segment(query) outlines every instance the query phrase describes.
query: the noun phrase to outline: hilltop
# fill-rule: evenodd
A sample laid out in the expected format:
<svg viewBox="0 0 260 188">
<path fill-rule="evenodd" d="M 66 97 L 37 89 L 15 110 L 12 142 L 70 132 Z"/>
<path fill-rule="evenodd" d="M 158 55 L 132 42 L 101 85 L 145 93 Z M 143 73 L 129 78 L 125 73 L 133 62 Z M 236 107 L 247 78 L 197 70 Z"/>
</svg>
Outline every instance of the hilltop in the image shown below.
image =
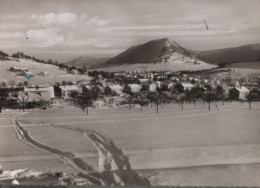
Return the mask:
<svg viewBox="0 0 260 188">
<path fill-rule="evenodd" d="M 197 70 L 210 69 L 216 67 L 216 66 L 208 64 L 202 61 L 195 56 L 193 52 L 189 50 L 184 48 L 175 42 L 167 38 L 162 38 L 164 39 L 159 39 L 150 41 L 146 43 L 131 47 L 125 51 L 111 59 L 106 62 L 105 67 L 101 69 L 108 70 L 108 71 L 115 70 L 119 71 L 122 70 L 129 70 L 154 71 L 159 70 L 157 71 L 164 70 L 174 71 L 185 70 Z"/>
</svg>

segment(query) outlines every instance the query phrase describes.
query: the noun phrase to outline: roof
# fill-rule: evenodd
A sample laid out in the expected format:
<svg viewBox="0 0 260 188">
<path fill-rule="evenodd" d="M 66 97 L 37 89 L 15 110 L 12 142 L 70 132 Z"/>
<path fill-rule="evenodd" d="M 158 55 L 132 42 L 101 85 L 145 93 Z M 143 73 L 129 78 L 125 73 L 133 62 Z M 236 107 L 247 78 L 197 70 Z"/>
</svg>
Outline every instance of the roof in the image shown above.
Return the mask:
<svg viewBox="0 0 260 188">
<path fill-rule="evenodd" d="M 132 88 L 137 87 L 141 88 L 141 85 L 135 84 L 128 84 L 128 86 Z"/>
<path fill-rule="evenodd" d="M 118 84 L 114 85 L 110 85 L 107 87 L 110 87 L 112 89 L 123 89 L 121 88 L 123 87 Z"/>
<path fill-rule="evenodd" d="M 238 88 L 240 87 L 235 87 L 235 89 L 236 89 L 240 92 L 249 92 L 250 90 L 243 86 L 242 87 Z"/>
<path fill-rule="evenodd" d="M 50 101 L 51 99 L 51 95 L 50 93 L 46 91 L 42 92 L 41 91 L 35 92 L 37 91 L 33 92 L 24 92 L 20 91 L 18 95 L 18 98 L 21 103 L 25 98 L 25 102 L 35 102 L 46 101 Z"/>
<path fill-rule="evenodd" d="M 141 82 L 148 82 L 149 80 L 145 78 L 143 78 L 138 80 Z"/>
<path fill-rule="evenodd" d="M 28 71 L 23 71 L 24 73 L 29 74 L 34 74 L 32 72 Z"/>
<path fill-rule="evenodd" d="M 11 68 L 23 70 L 27 70 L 29 68 L 21 68 L 13 66 Z"/>
<path fill-rule="evenodd" d="M 59 86 L 60 89 L 64 91 L 69 90 L 78 90 L 78 87 L 75 85 L 67 85 L 63 86 Z"/>
<path fill-rule="evenodd" d="M 89 85 L 85 85 L 84 87 L 89 90 L 93 89 L 91 88 L 93 87 Z"/>
<path fill-rule="evenodd" d="M 181 83 L 181 85 L 185 88 L 190 88 L 195 86 L 190 83 Z"/>
<path fill-rule="evenodd" d="M 39 87 L 24 87 L 24 91 L 30 93 L 36 92 L 40 92 L 42 93 L 46 92 L 50 93 L 50 97 L 53 98 L 55 98 L 54 90 L 53 86 L 41 87 L 41 86 Z"/>
</svg>

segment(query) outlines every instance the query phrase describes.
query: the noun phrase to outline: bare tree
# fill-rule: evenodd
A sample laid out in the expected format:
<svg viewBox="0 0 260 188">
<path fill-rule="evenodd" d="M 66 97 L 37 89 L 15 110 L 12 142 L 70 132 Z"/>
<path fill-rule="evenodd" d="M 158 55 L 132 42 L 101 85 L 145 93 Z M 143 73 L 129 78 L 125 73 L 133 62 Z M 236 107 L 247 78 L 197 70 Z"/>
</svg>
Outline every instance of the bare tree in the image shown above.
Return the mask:
<svg viewBox="0 0 260 188">
<path fill-rule="evenodd" d="M 29 98 L 26 92 L 24 92 L 20 91 L 18 94 L 18 101 L 22 103 L 23 109 L 24 112 L 25 110 L 25 106 L 26 102 L 30 99 Z"/>
<path fill-rule="evenodd" d="M 252 101 L 251 92 L 250 92 L 246 95 L 246 99 L 249 105 L 249 109 L 251 109 L 251 105 Z"/>
<path fill-rule="evenodd" d="M 14 84 L 15 86 L 16 81 L 15 80 L 11 80 L 7 83 L 13 88 Z"/>
</svg>

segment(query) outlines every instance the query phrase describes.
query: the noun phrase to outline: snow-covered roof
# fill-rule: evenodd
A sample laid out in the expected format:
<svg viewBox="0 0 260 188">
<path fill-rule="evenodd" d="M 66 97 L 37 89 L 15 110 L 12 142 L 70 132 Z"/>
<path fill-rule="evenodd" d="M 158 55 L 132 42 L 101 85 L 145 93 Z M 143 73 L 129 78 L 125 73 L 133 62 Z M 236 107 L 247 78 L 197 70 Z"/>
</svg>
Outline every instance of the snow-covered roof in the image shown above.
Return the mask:
<svg viewBox="0 0 260 188">
<path fill-rule="evenodd" d="M 28 68 L 21 68 L 13 66 L 13 67 L 10 68 L 23 70 L 28 70 Z"/>
<path fill-rule="evenodd" d="M 138 88 L 136 87 L 141 88 L 141 85 L 135 84 L 128 84 L 129 87 L 134 88 Z"/>
<path fill-rule="evenodd" d="M 250 90 L 243 86 L 241 87 L 234 87 L 240 92 L 249 92 Z"/>
<path fill-rule="evenodd" d="M 116 84 L 114 85 L 110 85 L 108 86 L 112 89 L 122 89 L 122 86 L 118 85 L 120 84 Z"/>
<path fill-rule="evenodd" d="M 181 85 L 185 88 L 190 88 L 195 86 L 190 83 L 182 83 Z"/>
<path fill-rule="evenodd" d="M 67 85 L 63 86 L 59 86 L 60 89 L 64 91 L 72 90 L 76 90 L 79 88 L 75 85 Z"/>
<path fill-rule="evenodd" d="M 85 85 L 85 88 L 89 90 L 93 89 L 91 88 L 93 87 L 89 85 Z"/>
<path fill-rule="evenodd" d="M 35 92 L 39 92 L 43 93 L 46 92 L 50 93 L 50 97 L 53 98 L 55 98 L 54 90 L 53 86 L 48 86 L 46 87 L 24 87 L 24 91 L 27 92 L 31 93 Z"/>
<path fill-rule="evenodd" d="M 29 75 L 32 75 L 33 73 L 29 71 L 22 71 L 25 73 Z"/>
<path fill-rule="evenodd" d="M 139 79 L 140 82 L 148 82 L 148 79 L 144 78 L 145 79 Z"/>
</svg>

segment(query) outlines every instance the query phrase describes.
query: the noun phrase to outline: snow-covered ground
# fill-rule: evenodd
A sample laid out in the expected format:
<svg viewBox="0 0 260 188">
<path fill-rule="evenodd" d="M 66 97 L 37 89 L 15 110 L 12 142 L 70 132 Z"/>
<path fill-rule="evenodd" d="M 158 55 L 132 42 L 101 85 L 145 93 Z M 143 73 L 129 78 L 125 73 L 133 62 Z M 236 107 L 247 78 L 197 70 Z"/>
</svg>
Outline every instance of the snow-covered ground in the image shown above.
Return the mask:
<svg viewBox="0 0 260 188">
<path fill-rule="evenodd" d="M 134 71 L 132 70 L 139 71 L 176 71 L 187 70 L 191 71 L 200 70 L 206 70 L 211 69 L 217 67 L 216 65 L 209 64 L 199 60 L 194 57 L 186 57 L 177 52 L 174 52 L 161 57 L 161 61 L 157 63 L 144 64 L 140 63 L 132 64 L 124 64 L 116 66 L 100 68 L 100 70 L 116 72 L 114 71 Z"/>
<path fill-rule="evenodd" d="M 30 84 L 53 84 L 56 82 L 68 81 L 75 82 L 82 79 L 89 80 L 90 78 L 86 75 L 73 75 L 59 69 L 59 67 L 52 65 L 39 63 L 32 60 L 20 59 L 13 59 L 11 60 L 0 60 L 0 82 L 7 81 L 7 85 L 10 80 L 15 80 L 16 84 L 20 82 L 28 81 L 29 83 Z M 35 76 L 29 80 L 26 77 L 18 75 L 15 73 L 8 70 L 12 67 L 12 66 L 22 68 L 28 68 L 30 72 L 32 72 Z M 48 72 L 49 74 L 45 77 L 38 75 L 38 74 L 43 71 L 44 72 Z"/>
<path fill-rule="evenodd" d="M 260 182 L 256 175 L 260 173 L 259 127 L 259 117 L 260 103 L 253 103 L 251 111 L 246 103 L 234 103 L 213 105 L 209 113 L 206 106 L 198 103 L 194 109 L 193 104 L 184 104 L 184 111 L 176 104 L 166 104 L 159 109 L 159 115 L 154 107 L 144 107 L 142 113 L 138 107 L 130 110 L 124 108 L 110 109 L 89 109 L 89 116 L 79 109 L 66 106 L 62 108 L 54 107 L 45 111 L 37 111 L 20 114 L 16 117 L 20 125 L 38 144 L 25 144 L 29 141 L 18 139 L 11 120 L 18 112 L 5 112 L 0 115 L 1 142 L 0 147 L 1 152 L 0 163 L 4 170 L 23 168 L 28 168 L 34 171 L 45 172 L 49 170 L 53 172 L 60 171 L 70 173 L 77 173 L 79 169 L 72 165 L 83 164 L 88 166 L 87 173 L 100 173 L 104 170 L 123 168 L 123 172 L 113 176 L 115 181 L 120 182 L 120 176 L 127 168 L 126 156 L 133 171 L 132 178 L 138 178 L 134 172 L 144 175 L 152 185 L 209 185 L 216 186 L 220 185 L 231 186 L 259 186 Z M 238 181 L 227 181 L 233 177 Z M 61 153 L 53 153 L 50 148 Z M 47 151 L 41 145 L 48 146 Z M 112 177 L 108 175 L 104 177 Z"/>
</svg>

